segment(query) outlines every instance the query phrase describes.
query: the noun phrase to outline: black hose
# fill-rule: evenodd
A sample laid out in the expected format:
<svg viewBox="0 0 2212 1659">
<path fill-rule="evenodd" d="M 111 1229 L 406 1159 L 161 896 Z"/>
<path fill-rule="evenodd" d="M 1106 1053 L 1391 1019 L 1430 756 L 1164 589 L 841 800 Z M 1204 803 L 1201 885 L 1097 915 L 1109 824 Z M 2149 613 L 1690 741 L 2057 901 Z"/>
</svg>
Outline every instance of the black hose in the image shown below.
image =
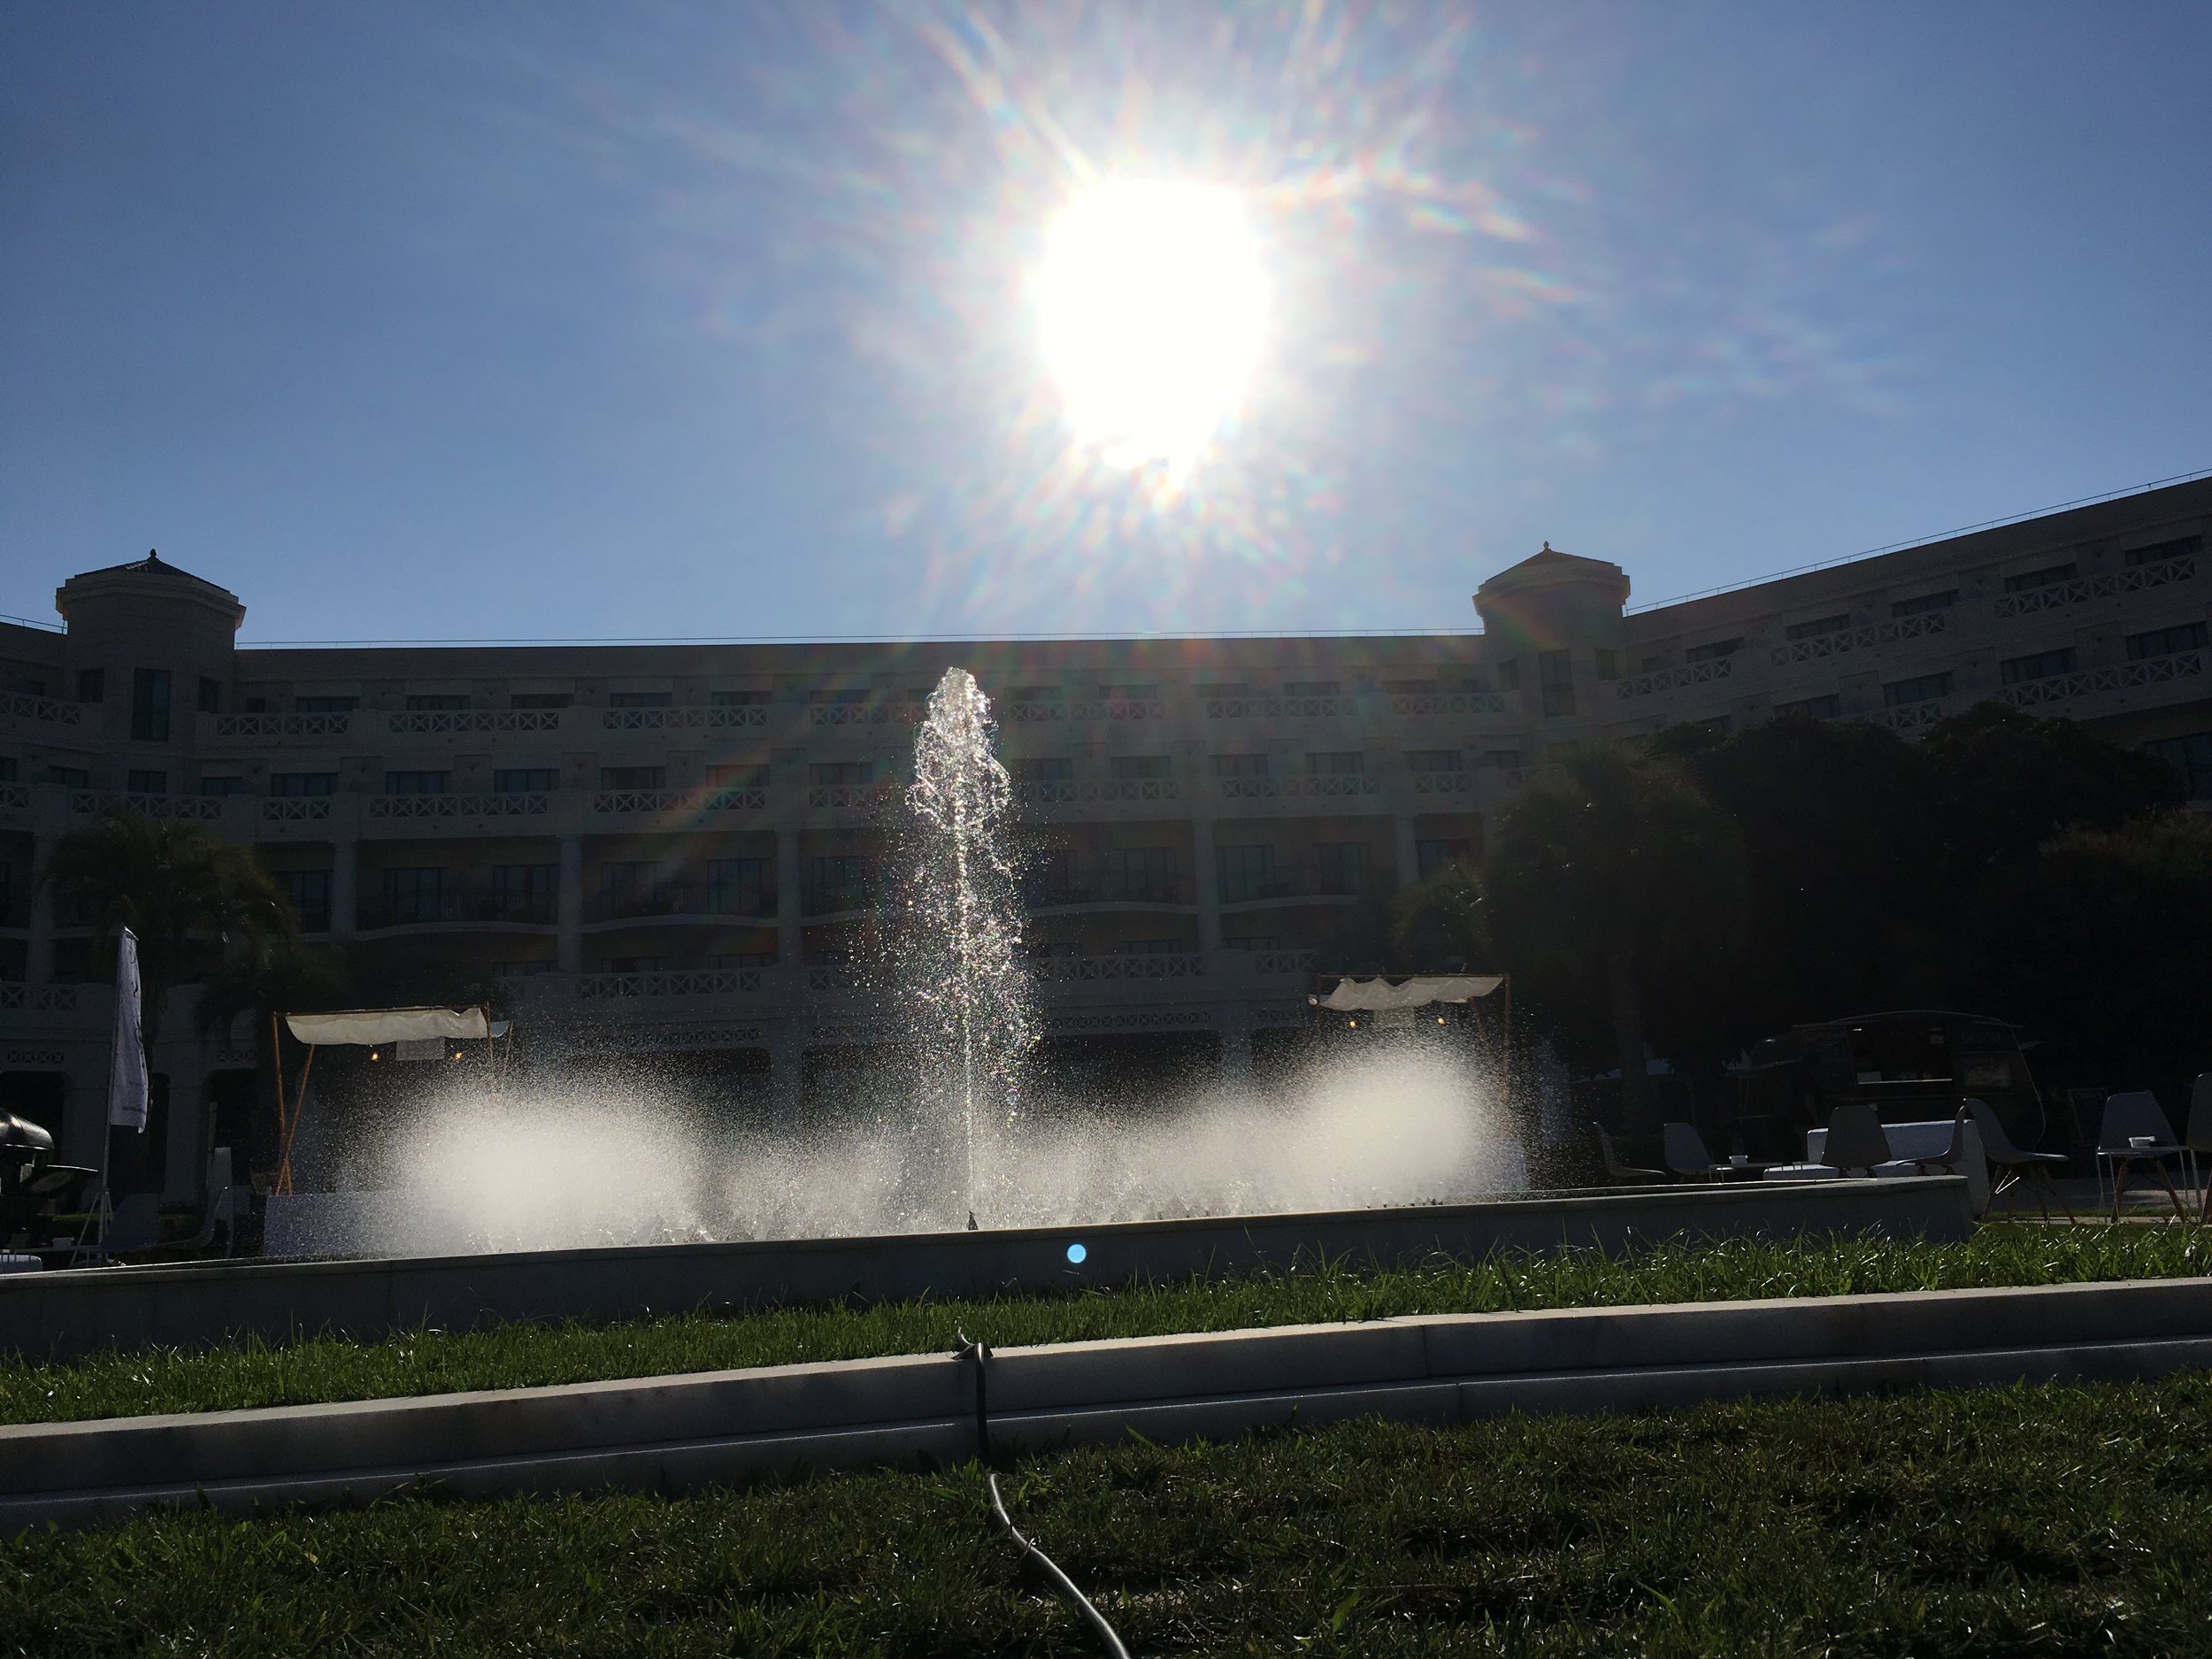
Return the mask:
<svg viewBox="0 0 2212 1659">
<path fill-rule="evenodd" d="M 986 1345 L 968 1340 L 963 1333 L 957 1333 L 961 1345 L 955 1357 L 972 1361 L 974 1370 L 977 1455 L 985 1468 L 989 1504 L 995 1519 L 1026 1557 L 1037 1563 L 1058 1593 L 1078 1610 L 1112 1659 L 1132 1659 L 1128 1650 L 1108 1621 L 1061 1569 L 1017 1528 L 1007 1510 L 992 1462 L 986 1388 L 989 1351 Z"/>
</svg>

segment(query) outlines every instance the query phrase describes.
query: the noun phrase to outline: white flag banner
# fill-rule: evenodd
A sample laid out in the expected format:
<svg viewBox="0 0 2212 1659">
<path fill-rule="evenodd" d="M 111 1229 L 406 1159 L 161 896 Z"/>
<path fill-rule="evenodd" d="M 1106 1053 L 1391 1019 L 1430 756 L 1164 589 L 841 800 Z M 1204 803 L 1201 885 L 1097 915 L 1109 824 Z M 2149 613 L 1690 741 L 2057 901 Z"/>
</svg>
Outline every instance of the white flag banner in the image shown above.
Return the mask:
<svg viewBox="0 0 2212 1659">
<path fill-rule="evenodd" d="M 143 1132 L 148 1121 L 148 1082 L 142 1034 L 142 990 L 135 935 L 127 927 L 120 933 L 115 979 L 115 1010 L 108 1109 L 109 1124 Z"/>
</svg>

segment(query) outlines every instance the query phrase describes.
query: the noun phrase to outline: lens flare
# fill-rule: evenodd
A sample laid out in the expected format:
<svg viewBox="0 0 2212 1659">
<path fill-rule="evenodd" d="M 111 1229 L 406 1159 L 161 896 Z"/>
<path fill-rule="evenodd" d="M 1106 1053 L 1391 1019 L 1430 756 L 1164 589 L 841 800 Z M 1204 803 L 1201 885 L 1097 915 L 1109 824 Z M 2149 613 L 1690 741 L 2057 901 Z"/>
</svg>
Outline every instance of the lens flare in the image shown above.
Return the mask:
<svg viewBox="0 0 2212 1659">
<path fill-rule="evenodd" d="M 1125 180 L 1101 185 L 1067 206 L 1050 226 L 1046 254 L 1033 278 L 1044 358 L 1064 399 L 1068 421 L 1077 438 L 1114 465 L 1133 468 L 1159 463 L 1178 478 L 1189 471 L 1234 409 L 1258 360 L 1270 298 L 1256 246 L 1238 195 L 1226 188 L 1187 182 Z"/>
</svg>

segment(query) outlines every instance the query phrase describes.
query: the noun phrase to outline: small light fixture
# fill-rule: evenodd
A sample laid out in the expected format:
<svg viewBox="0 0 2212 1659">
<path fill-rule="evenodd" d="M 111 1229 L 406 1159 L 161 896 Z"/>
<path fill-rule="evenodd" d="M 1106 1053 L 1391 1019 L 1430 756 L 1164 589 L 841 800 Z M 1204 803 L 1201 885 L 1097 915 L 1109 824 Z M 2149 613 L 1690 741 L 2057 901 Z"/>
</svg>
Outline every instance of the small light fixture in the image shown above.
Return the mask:
<svg viewBox="0 0 2212 1659">
<path fill-rule="evenodd" d="M 380 1053 L 373 1048 L 369 1057 L 372 1063 L 380 1060 Z"/>
<path fill-rule="evenodd" d="M 1079 1265 L 1085 1262 L 1087 1256 L 1087 1246 L 1079 1240 L 1069 1243 L 1066 1249 L 1066 1257 L 1070 1263 Z"/>
</svg>

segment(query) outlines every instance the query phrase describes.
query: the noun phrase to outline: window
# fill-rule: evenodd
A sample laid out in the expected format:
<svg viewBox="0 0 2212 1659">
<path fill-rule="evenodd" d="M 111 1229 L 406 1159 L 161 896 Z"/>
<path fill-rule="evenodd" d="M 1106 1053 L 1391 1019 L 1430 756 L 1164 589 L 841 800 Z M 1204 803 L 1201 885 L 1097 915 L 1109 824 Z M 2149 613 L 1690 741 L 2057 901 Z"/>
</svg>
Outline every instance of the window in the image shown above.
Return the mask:
<svg viewBox="0 0 2212 1659">
<path fill-rule="evenodd" d="M 239 703 L 239 711 L 248 713 L 265 713 L 269 711 L 269 702 L 265 696 L 255 695 L 242 699 Z"/>
<path fill-rule="evenodd" d="M 771 693 L 764 689 L 729 689 L 713 691 L 710 695 L 710 704 L 718 707 L 764 706 L 771 701 Z"/>
<path fill-rule="evenodd" d="M 1118 702 L 1139 702 L 1155 699 L 1160 695 L 1157 682 L 1133 682 L 1129 683 L 1100 685 L 1097 694 L 1102 700 Z"/>
<path fill-rule="evenodd" d="M 1464 838 L 1422 839 L 1416 841 L 1417 878 L 1425 881 L 1449 866 L 1470 864 L 1472 861 L 1472 841 Z"/>
<path fill-rule="evenodd" d="M 1171 759 L 1167 755 L 1154 756 L 1117 756 L 1110 757 L 1110 777 L 1118 780 L 1156 780 L 1168 778 L 1171 774 Z"/>
<path fill-rule="evenodd" d="M 1287 887 L 1276 879 L 1274 847 L 1271 844 L 1217 846 L 1216 854 L 1220 900 L 1224 902 L 1238 902 L 1286 895 Z"/>
<path fill-rule="evenodd" d="M 437 921 L 443 918 L 445 871 L 441 867 L 408 867 L 384 870 L 381 879 L 387 920 L 389 925 L 407 925 Z"/>
<path fill-rule="evenodd" d="M 313 695 L 298 696 L 294 699 L 294 711 L 304 713 L 350 712 L 358 707 L 359 697 L 350 695 Z"/>
<path fill-rule="evenodd" d="M 872 887 L 872 860 L 864 855 L 818 855 L 809 857 L 806 873 L 806 908 L 817 914 L 864 909 L 869 904 Z"/>
<path fill-rule="evenodd" d="M 599 787 L 603 790 L 626 791 L 659 791 L 665 787 L 666 767 L 658 765 L 632 765 L 626 766 L 601 767 L 599 776 Z"/>
<path fill-rule="evenodd" d="M 2190 800 L 2212 799 L 2212 733 L 2203 733 L 2147 741 L 2141 746 L 2145 753 L 2170 762 L 2183 777 Z"/>
<path fill-rule="evenodd" d="M 93 668 L 80 671 L 76 677 L 77 700 L 80 703 L 96 704 L 104 702 L 104 672 L 103 669 Z"/>
<path fill-rule="evenodd" d="M 491 868 L 490 891 L 495 919 L 521 922 L 554 920 L 558 885 L 558 865 L 554 864 L 497 864 Z"/>
<path fill-rule="evenodd" d="M 303 931 L 311 933 L 329 932 L 332 920 L 332 872 L 326 869 L 283 871 L 278 873 L 278 881 L 297 915 Z"/>
<path fill-rule="evenodd" d="M 408 694 L 405 699 L 405 706 L 408 711 L 440 711 L 466 710 L 470 705 L 470 696 L 464 693 L 438 693 L 434 694 Z"/>
<path fill-rule="evenodd" d="M 1039 703 L 1054 702 L 1061 695 L 1059 687 L 1048 685 L 1027 685 L 1012 687 L 1007 694 L 1006 701 L 1016 703 Z"/>
<path fill-rule="evenodd" d="M 872 781 L 873 763 L 866 761 L 810 763 L 809 768 L 809 781 L 817 786 L 854 786 L 867 785 Z"/>
<path fill-rule="evenodd" d="M 2070 561 L 2009 576 L 2003 578 L 2004 589 L 2008 594 L 2064 583 L 2074 580 L 2078 573 L 2078 565 Z"/>
<path fill-rule="evenodd" d="M 1499 664 L 1497 670 L 1497 680 L 1501 690 L 1508 692 L 1517 692 L 1520 689 L 1519 664 L 1517 659 L 1511 659 Z"/>
<path fill-rule="evenodd" d="M 203 713 L 219 713 L 221 708 L 223 684 L 220 680 L 202 675 L 198 680 L 197 695 L 197 710 Z"/>
<path fill-rule="evenodd" d="M 2126 565 L 2139 566 L 2192 557 L 2200 551 L 2202 540 L 2200 536 L 2187 536 L 2127 550 L 2124 556 Z"/>
<path fill-rule="evenodd" d="M 1439 682 L 1432 679 L 1415 679 L 1411 680 L 1386 680 L 1382 682 L 1382 689 L 1391 695 L 1433 695 L 1439 691 Z"/>
<path fill-rule="evenodd" d="M 2208 629 L 2205 622 L 2198 621 L 2131 635 L 2125 641 L 2129 660 L 2138 660 L 2170 656 L 2181 652 L 2205 649 L 2208 641 Z"/>
<path fill-rule="evenodd" d="M 1367 846 L 1361 842 L 1322 842 L 1316 845 L 1317 892 L 1330 895 L 1356 895 L 1366 891 Z"/>
<path fill-rule="evenodd" d="M 1015 780 L 1023 783 L 1052 783 L 1071 781 L 1074 772 L 1071 757 L 1022 757 L 1010 762 L 1010 771 Z"/>
<path fill-rule="evenodd" d="M 1359 751 L 1324 751 L 1306 753 L 1305 770 L 1309 775 L 1355 775 L 1363 772 L 1363 754 Z"/>
<path fill-rule="evenodd" d="M 710 958 L 710 965 L 718 970 L 768 968 L 778 965 L 778 956 L 772 951 L 715 952 Z"/>
<path fill-rule="evenodd" d="M 1658 672 L 1666 666 L 1664 656 L 1649 656 L 1641 659 L 1640 672 L 1647 674 Z"/>
<path fill-rule="evenodd" d="M 335 793 L 336 774 L 333 772 L 272 772 L 268 778 L 270 796 L 282 798 L 332 795 Z"/>
<path fill-rule="evenodd" d="M 2069 647 L 2043 651 L 2001 661 L 1999 665 L 2002 683 L 2008 685 L 2047 679 L 2072 672 L 2076 665 L 2076 651 Z"/>
<path fill-rule="evenodd" d="M 573 705 L 573 694 L 567 692 L 530 692 L 511 694 L 510 707 L 518 710 L 549 710 L 567 708 Z"/>
<path fill-rule="evenodd" d="M 866 704 L 870 695 L 866 688 L 841 688 L 837 689 L 818 689 L 808 692 L 808 700 L 810 704 L 853 706 Z"/>
<path fill-rule="evenodd" d="M 1281 949 L 1281 936 L 1277 934 L 1237 933 L 1224 935 L 1225 949 L 1250 951 L 1271 951 Z"/>
<path fill-rule="evenodd" d="M 765 858 L 756 856 L 710 860 L 707 865 L 707 909 L 710 913 L 766 917 L 775 912 L 775 887 L 772 862 Z"/>
<path fill-rule="evenodd" d="M 1786 641 L 1795 641 L 1841 632 L 1850 627 L 1850 617 L 1840 613 L 1816 619 L 1787 626 L 1785 630 Z"/>
<path fill-rule="evenodd" d="M 1893 602 L 1890 608 L 1892 618 L 1901 618 L 1947 609 L 1957 603 L 1960 590 L 1954 588 Z"/>
<path fill-rule="evenodd" d="M 1286 681 L 1283 690 L 1285 696 L 1294 698 L 1332 698 L 1340 695 L 1340 683 L 1334 680 L 1313 680 L 1310 681 Z"/>
<path fill-rule="evenodd" d="M 162 742 L 169 739 L 172 674 L 166 670 L 141 668 L 134 670 L 131 731 L 132 741 Z"/>
<path fill-rule="evenodd" d="M 552 792 L 558 787 L 558 772 L 556 767 L 495 769 L 493 774 L 493 791 L 497 794 L 531 794 Z"/>
<path fill-rule="evenodd" d="M 1777 718 L 1795 718 L 1822 720 L 1839 718 L 1841 712 L 1840 697 L 1837 693 L 1776 704 L 1773 711 Z"/>
<path fill-rule="evenodd" d="M 89 787 L 89 776 L 88 769 L 56 764 L 46 767 L 45 779 L 50 784 L 81 789 Z"/>
<path fill-rule="evenodd" d="M 388 771 L 385 776 L 385 794 L 391 795 L 442 795 L 449 792 L 451 773 L 443 770 Z"/>
<path fill-rule="evenodd" d="M 654 708 L 667 707 L 672 705 L 672 694 L 668 691 L 619 691 L 609 693 L 608 706 L 611 708 Z"/>
<path fill-rule="evenodd" d="M 1619 676 L 1619 656 L 1617 649 L 1610 648 L 1598 648 L 1594 654 L 1597 678 L 1601 681 L 1616 680 Z"/>
<path fill-rule="evenodd" d="M 1210 757 L 1211 770 L 1217 778 L 1264 778 L 1269 774 L 1268 757 L 1264 753 L 1241 754 L 1217 754 Z"/>
<path fill-rule="evenodd" d="M 130 769 L 127 775 L 127 792 L 133 795 L 164 795 L 168 793 L 168 778 L 165 770 L 151 769 Z"/>
<path fill-rule="evenodd" d="M 659 884 L 659 865 L 654 860 L 624 860 L 605 862 L 599 866 L 599 887 L 603 914 L 613 917 L 638 914 L 649 910 Z"/>
<path fill-rule="evenodd" d="M 525 978 L 559 972 L 557 961 L 550 956 L 526 960 L 494 962 L 493 967 L 494 976 L 502 979 Z"/>
<path fill-rule="evenodd" d="M 706 769 L 709 785 L 718 789 L 760 788 L 767 787 L 771 780 L 770 764 L 763 762 L 710 764 Z"/>
<path fill-rule="evenodd" d="M 1409 751 L 1405 755 L 1409 770 L 1417 773 L 1455 772 L 1463 769 L 1463 757 L 1459 749 L 1429 749 L 1417 751 Z"/>
<path fill-rule="evenodd" d="M 658 956 L 610 956 L 603 960 L 603 972 L 626 975 L 657 973 L 664 971 L 664 958 Z"/>
<path fill-rule="evenodd" d="M 1517 769 L 1522 764 L 1521 752 L 1517 749 L 1501 749 L 1485 751 L 1484 760 L 1486 765 L 1494 768 L 1504 769 Z"/>
<path fill-rule="evenodd" d="M 1084 954 L 1081 944 L 1076 941 L 1035 941 L 1029 946 L 1029 954 L 1033 958 L 1049 959 L 1064 959 L 1079 957 Z"/>
<path fill-rule="evenodd" d="M 216 796 L 220 797 L 244 795 L 250 793 L 250 781 L 245 777 L 234 775 L 203 775 L 200 780 L 200 793 L 204 796 Z"/>
<path fill-rule="evenodd" d="M 1949 696 L 1953 675 L 1947 671 L 1887 683 L 1883 687 L 1885 707 L 1895 708 L 1939 700 Z"/>
<path fill-rule="evenodd" d="M 1145 956 L 1182 954 L 1190 949 L 1186 941 L 1175 939 L 1150 938 L 1120 941 L 1115 947 L 1115 954 L 1122 956 Z"/>
<path fill-rule="evenodd" d="M 1722 659 L 1732 656 L 1742 648 L 1744 641 L 1741 636 L 1717 641 L 1710 641 L 1689 648 L 1684 652 L 1686 664 Z"/>
<path fill-rule="evenodd" d="M 1179 899 L 1176 849 L 1169 846 L 1110 849 L 1102 855 L 1102 866 L 1110 898 L 1134 902 L 1174 902 Z"/>
<path fill-rule="evenodd" d="M 1548 717 L 1572 716 L 1577 712 L 1570 652 L 1563 650 L 1540 653 L 1538 659 L 1542 701 L 1542 712 Z"/>
</svg>

